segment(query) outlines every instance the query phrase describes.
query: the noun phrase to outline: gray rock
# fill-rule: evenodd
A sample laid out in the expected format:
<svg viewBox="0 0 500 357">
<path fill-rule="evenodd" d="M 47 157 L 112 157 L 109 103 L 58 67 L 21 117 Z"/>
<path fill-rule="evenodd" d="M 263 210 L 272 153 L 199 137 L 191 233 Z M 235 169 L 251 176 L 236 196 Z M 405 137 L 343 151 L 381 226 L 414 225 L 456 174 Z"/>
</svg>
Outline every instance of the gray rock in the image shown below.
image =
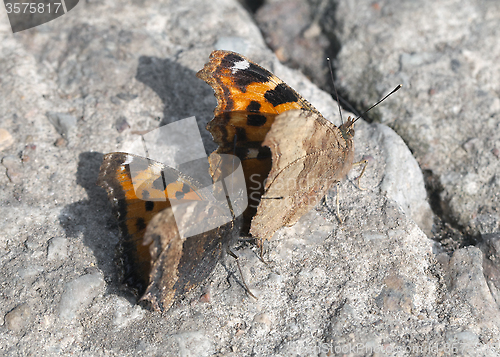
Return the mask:
<svg viewBox="0 0 500 357">
<path fill-rule="evenodd" d="M 483 239 L 479 246 L 484 255 L 483 264 L 483 271 L 490 291 L 498 306 L 500 306 L 500 234 L 487 234 L 482 237 Z"/>
<path fill-rule="evenodd" d="M 116 129 L 118 132 L 119 133 L 123 132 L 125 130 L 130 128 L 130 126 L 128 123 L 126 118 L 122 116 L 123 117 L 118 118 L 118 119 L 115 124 Z"/>
<path fill-rule="evenodd" d="M 500 324 L 500 312 L 492 295 L 484 276 L 483 269 L 483 255 L 479 249 L 474 247 L 468 247 L 456 251 L 451 258 L 448 264 L 448 271 L 447 282 L 452 300 L 455 304 L 456 308 L 450 311 L 452 321 L 456 321 L 456 329 L 460 326 L 459 321 L 465 316 L 474 316 L 477 322 L 477 327 L 487 329 L 497 329 Z"/>
<path fill-rule="evenodd" d="M 92 301 L 101 291 L 104 286 L 104 281 L 100 274 L 95 273 L 82 276 L 65 284 L 64 292 L 61 297 L 61 300 L 59 304 L 59 316 L 62 321 L 70 321 L 76 318 L 78 313 L 87 307 Z"/>
<path fill-rule="evenodd" d="M 332 2 L 330 7 L 335 9 L 335 21 L 324 19 L 324 32 L 334 34 L 341 47 L 336 63 L 342 90 L 347 92 L 350 99 L 364 108 L 376 100 L 389 88 L 401 82 L 404 87 L 396 97 L 374 110 L 372 116 L 389 125 L 405 140 L 422 168 L 440 182 L 441 192 L 437 192 L 443 212 L 442 219 L 465 228 L 462 232 L 476 235 L 496 232 L 500 229 L 498 172 L 500 172 L 500 162 L 494 153 L 500 139 L 500 101 L 497 94 L 500 72 L 496 59 L 500 53 L 500 46 L 497 41 L 500 16 L 500 10 L 497 2 L 459 1 L 434 2 L 422 0 L 410 3 L 392 1 L 374 6 L 370 0 Z"/>
<path fill-rule="evenodd" d="M 0 79 L 0 119 L 17 144 L 4 148 L 4 155 L 18 158 L 28 140 L 37 146 L 22 165 L 23 181 L 16 185 L 0 174 L 0 230 L 0 294 L 7 303 L 0 306 L 5 326 L 19 327 L 22 334 L 1 330 L 2 352 L 7 355 L 123 355 L 210 355 L 315 356 L 323 354 L 386 355 L 406 353 L 416 355 L 450 354 L 443 349 L 446 343 L 455 343 L 464 348 L 462 355 L 494 355 L 492 348 L 499 343 L 498 294 L 495 241 L 489 241 L 487 263 L 477 248 L 460 248 L 450 257 L 422 232 L 428 230 L 429 212 L 423 193 L 422 179 L 409 152 L 392 131 L 380 124 L 356 123 L 356 159 L 371 158 L 359 189 L 355 183 L 361 169 L 356 166 L 340 186 L 340 213 L 345 223 L 337 223 L 335 187 L 320 204 L 292 227 L 282 229 L 265 245 L 264 264 L 251 246 L 235 247 L 246 281 L 258 301 L 246 295 L 235 261 L 227 256 L 208 282 L 189 293 L 163 315 L 136 305 L 133 296 L 121 286 L 114 260 L 118 231 L 106 196 L 95 184 L 103 153 L 111 152 L 139 138 L 139 134 L 169 122 L 195 115 L 202 132 L 216 105 L 212 90 L 194 76 L 214 48 L 236 49 L 271 70 L 312 102 L 326 117 L 338 124 L 338 108 L 329 95 L 310 84 L 304 75 L 281 65 L 265 45 L 250 15 L 236 1 L 183 3 L 146 1 L 121 3 L 119 12 L 111 2 L 81 2 L 69 14 L 37 28 L 11 36 L 8 24 L 0 24 Z M 468 123 L 494 115 L 495 62 L 480 65 L 488 44 L 477 35 L 482 27 L 491 40 L 496 12 L 480 12 L 477 7 L 455 3 L 395 3 L 380 4 L 339 2 L 337 28 L 342 45 L 337 75 L 344 89 L 366 107 L 401 80 L 409 89 L 376 109 L 381 121 L 391 125 L 408 141 L 422 168 L 433 171 L 446 188 L 443 197 L 451 194 L 454 182 L 463 196 L 449 207 L 469 203 L 477 223 L 470 224 L 485 233 L 495 223 L 488 194 L 497 183 L 476 180 L 491 177 L 487 160 L 495 170 L 495 115 L 478 127 Z M 69 113 L 79 121 L 65 147 L 52 145 L 61 136 L 47 119 L 46 112 Z M 408 24 L 411 13 L 424 23 L 421 28 L 427 36 L 415 36 L 412 28 L 398 27 L 399 22 Z M 17 307 L 28 302 L 34 327 L 18 319 Z M 460 92 L 451 84 L 463 77 L 469 81 L 462 89 L 481 83 L 481 91 Z M 462 176 L 460 166 L 468 160 L 479 164 Z M 472 46 L 475 38 L 478 49 L 460 53 L 460 40 Z M 131 128 L 118 133 L 116 125 L 123 116 Z M 391 26 L 381 26 L 372 16 L 384 16 Z M 203 134 L 207 151 L 215 148 L 208 134 Z M 455 144 L 452 136 L 465 137 L 464 132 L 475 134 Z M 324 20 L 333 21 L 331 9 L 327 5 Z M 395 43 L 407 43 L 410 48 L 399 52 Z M 359 43 L 371 44 L 369 55 Z M 393 41 L 391 36 L 402 36 L 405 41 Z M 450 32 L 448 17 L 456 20 Z M 436 102 L 447 110 L 435 111 Z M 474 39 L 470 24 L 476 24 Z M 480 114 L 472 109 L 480 103 Z M 460 217 L 454 207 L 451 216 Z"/>
<path fill-rule="evenodd" d="M 12 155 L 8 155 L 2 158 L 1 163 L 6 169 L 6 174 L 8 178 L 12 183 L 16 184 L 20 184 L 23 180 L 23 167 L 20 159 Z"/>
<path fill-rule="evenodd" d="M 119 93 L 115 96 L 118 98 L 125 101 L 130 101 L 138 97 L 138 95 L 130 93 Z"/>
<path fill-rule="evenodd" d="M 178 351 L 180 355 L 189 356 L 199 356 L 201 357 L 213 355 L 214 351 L 213 341 L 203 333 L 198 331 L 194 331 L 192 332 L 188 332 L 180 333 L 173 336 L 178 344 Z"/>
<path fill-rule="evenodd" d="M 14 142 L 14 140 L 11 134 L 6 130 L 2 128 L 0 128 L 0 151 L 1 151 L 7 148 L 13 144 Z"/>
<path fill-rule="evenodd" d="M 375 125 L 377 129 L 374 133 L 375 139 L 382 150 L 382 156 L 385 160 L 385 170 L 383 178 L 380 184 L 380 191 L 398 203 L 403 211 L 416 222 L 419 227 L 430 237 L 433 223 L 433 214 L 427 200 L 427 193 L 425 189 L 424 180 L 422 173 L 417 162 L 401 138 L 393 131 L 385 125 Z"/>
<path fill-rule="evenodd" d="M 130 302 L 123 298 L 117 298 L 113 305 L 116 307 L 113 323 L 116 329 L 120 330 L 128 326 L 133 325 L 135 321 L 143 319 L 146 312 L 144 309 L 137 305 L 131 305 Z"/>
<path fill-rule="evenodd" d="M 322 32 L 319 20 L 324 14 L 310 2 L 297 0 L 273 0 L 263 2 L 262 6 L 255 12 L 255 19 L 264 36 L 266 43 L 273 51 L 282 63 L 295 69 L 299 69 L 321 88 L 331 88 L 331 79 L 325 57 L 332 57 L 335 53 L 331 53 L 336 44 L 329 41 L 326 35 Z"/>
</svg>

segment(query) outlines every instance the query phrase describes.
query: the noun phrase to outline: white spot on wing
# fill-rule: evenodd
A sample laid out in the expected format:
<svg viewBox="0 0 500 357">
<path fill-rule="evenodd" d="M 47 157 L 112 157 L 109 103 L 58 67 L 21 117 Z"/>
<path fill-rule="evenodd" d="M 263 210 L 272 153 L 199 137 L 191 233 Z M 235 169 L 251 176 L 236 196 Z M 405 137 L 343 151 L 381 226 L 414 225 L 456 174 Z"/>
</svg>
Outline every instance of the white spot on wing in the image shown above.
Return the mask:
<svg viewBox="0 0 500 357">
<path fill-rule="evenodd" d="M 249 68 L 250 64 L 247 60 L 240 60 L 242 61 L 235 62 L 233 65 L 232 70 L 232 74 L 236 74 L 235 73 L 240 70 L 244 70 Z"/>
<path fill-rule="evenodd" d="M 133 161 L 134 157 L 135 156 L 129 155 L 127 155 L 127 156 L 123 164 L 125 164 L 123 165 L 129 164 Z"/>
</svg>

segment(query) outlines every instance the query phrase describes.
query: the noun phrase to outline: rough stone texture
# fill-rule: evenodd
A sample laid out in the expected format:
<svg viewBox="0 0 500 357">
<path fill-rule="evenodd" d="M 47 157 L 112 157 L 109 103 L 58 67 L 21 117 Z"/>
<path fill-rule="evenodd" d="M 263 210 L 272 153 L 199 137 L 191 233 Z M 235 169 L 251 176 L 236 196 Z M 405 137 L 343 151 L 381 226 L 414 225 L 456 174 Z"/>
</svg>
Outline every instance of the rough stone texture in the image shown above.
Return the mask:
<svg viewBox="0 0 500 357">
<path fill-rule="evenodd" d="M 99 273 L 94 273 L 92 274 L 87 274 L 65 284 L 64 290 L 59 303 L 59 318 L 65 322 L 73 320 L 77 317 L 77 314 L 87 307 L 99 293 L 100 288 L 103 288 L 104 282 Z"/>
<path fill-rule="evenodd" d="M 317 7 L 306 1 L 296 1 L 268 0 L 255 12 L 255 20 L 262 32 L 267 45 L 272 49 L 280 61 L 288 66 L 299 69 L 315 83 L 322 88 L 326 87 L 330 88 L 331 79 L 325 57 L 332 57 L 336 49 L 336 43 L 329 41 L 326 35 L 322 31 L 319 21 L 322 17 L 321 6 Z"/>
<path fill-rule="evenodd" d="M 67 137 L 70 131 L 76 126 L 77 120 L 73 115 L 65 114 L 64 113 L 48 112 L 46 115 L 49 120 L 54 126 L 58 133 L 62 135 L 63 137 Z"/>
<path fill-rule="evenodd" d="M 374 124 L 373 137 L 376 141 L 375 147 L 379 147 L 382 151 L 380 156 L 385 158 L 385 169 L 383 178 L 379 186 L 380 191 L 398 203 L 404 212 L 415 221 L 420 228 L 429 236 L 431 236 L 433 214 L 427 200 L 427 196 L 422 173 L 416 161 L 409 151 L 402 139 L 393 131 L 385 125 Z M 360 145 L 366 145 L 367 140 L 358 139 Z M 366 154 L 371 154 L 368 150 Z"/>
<path fill-rule="evenodd" d="M 401 2 L 396 0 L 377 3 L 368 0 L 331 2 L 331 8 L 335 8 L 334 18 L 323 22 L 326 32 L 334 33 L 341 46 L 337 61 L 337 74 L 342 88 L 354 102 L 363 107 L 373 102 L 389 89 L 400 82 L 404 88 L 396 98 L 374 110 L 374 117 L 395 129 L 407 143 L 423 170 L 427 170 L 439 180 L 441 188 L 440 201 L 443 218 L 461 227 L 466 232 L 476 235 L 499 232 L 500 228 L 500 188 L 499 184 L 500 160 L 495 154 L 500 145 L 500 67 L 497 60 L 500 55 L 498 39 L 500 28 L 500 4 L 493 1 L 425 1 Z"/>
<path fill-rule="evenodd" d="M 431 214 L 423 196 L 423 178 L 408 150 L 392 130 L 380 124 L 357 123 L 355 139 L 356 159 L 368 158 L 370 163 L 361 181 L 364 192 L 354 185 L 360 168 L 355 168 L 340 186 L 342 226 L 337 221 L 335 187 L 322 203 L 292 227 L 280 230 L 266 246 L 265 265 L 251 246 L 242 243 L 235 248 L 248 284 L 258 300 L 246 296 L 234 259 L 226 258 L 206 285 L 194 290 L 162 316 L 135 305 L 134 297 L 120 285 L 114 256 L 119 233 L 104 191 L 94 185 L 103 155 L 137 139 L 139 133 L 179 119 L 196 115 L 208 151 L 215 148 L 204 128 L 216 104 L 212 89 L 195 77 L 214 48 L 236 49 L 270 69 L 314 103 L 330 119 L 338 123 L 336 104 L 302 75 L 281 65 L 265 45 L 249 14 L 235 1 L 202 2 L 146 1 L 139 2 L 81 2 L 69 14 L 34 29 L 11 35 L 5 12 L 0 12 L 0 124 L 16 141 L 0 152 L 8 170 L 15 168 L 18 180 L 10 180 L 6 169 L 0 170 L 0 267 L 1 297 L 0 354 L 9 356 L 42 355 L 91 355 L 272 356 L 345 354 L 356 355 L 383 355 L 403 352 L 409 355 L 457 354 L 464 355 L 495 355 L 499 341 L 497 243 L 492 237 L 482 251 L 473 247 L 458 249 L 451 257 L 421 231 L 428 229 Z M 347 91 L 351 80 L 366 89 L 355 98 L 361 103 L 372 102 L 400 78 L 384 67 L 375 81 L 337 74 Z M 398 95 L 377 109 L 383 123 L 401 117 L 401 106 L 413 107 L 418 98 Z M 400 61 L 389 44 L 374 43 L 369 57 L 357 40 L 358 52 L 350 57 L 352 68 L 367 72 L 366 58 L 376 58 L 379 46 Z M 348 26 L 356 23 L 377 25 L 365 19 L 378 7 L 372 4 L 363 12 L 338 3 Z M 61 135 L 47 117 L 48 112 L 77 118 L 61 145 Z M 427 26 L 441 26 L 456 12 L 468 14 L 458 3 L 442 14 L 441 22 L 426 22 Z M 449 103 L 464 100 L 453 93 L 451 84 L 435 92 Z M 440 73 L 447 74 L 448 66 L 428 74 L 425 60 L 418 72 L 437 82 Z M 409 4 L 392 9 L 393 18 L 400 22 Z M 423 49 L 433 37 L 412 36 Z M 457 31 L 465 31 L 467 18 L 452 23 Z M 444 26 L 436 35 L 459 37 Z M 434 139 L 438 132 L 430 126 L 424 133 Z M 420 5 L 413 12 L 436 15 Z M 406 120 L 425 117 L 413 110 Z M 397 36 L 383 26 L 382 36 Z M 471 150 L 491 142 L 470 143 Z M 482 71 L 494 71 L 494 66 L 484 66 Z M 355 34 L 371 33 L 358 27 Z M 418 109 L 430 111 L 430 103 Z M 435 123 L 442 133 L 446 125 Z M 441 158 L 428 156 L 429 163 Z M 494 95 L 488 91 L 483 100 Z M 457 117 L 466 118 L 458 109 Z M 457 159 L 448 154 L 450 163 Z"/>
</svg>

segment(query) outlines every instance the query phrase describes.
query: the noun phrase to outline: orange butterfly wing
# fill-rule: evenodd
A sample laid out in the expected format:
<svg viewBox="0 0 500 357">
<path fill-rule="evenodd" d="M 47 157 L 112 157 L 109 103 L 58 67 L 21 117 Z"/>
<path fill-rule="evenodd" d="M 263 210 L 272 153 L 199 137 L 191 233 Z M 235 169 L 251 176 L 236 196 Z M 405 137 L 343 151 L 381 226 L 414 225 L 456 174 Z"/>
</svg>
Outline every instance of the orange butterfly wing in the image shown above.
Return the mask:
<svg viewBox="0 0 500 357">
<path fill-rule="evenodd" d="M 232 154 L 237 156 L 241 159 L 247 185 L 248 201 L 249 206 L 244 215 L 244 232 L 248 232 L 251 218 L 255 213 L 264 189 L 264 181 L 268 175 L 272 165 L 270 149 L 262 144 L 274 121 L 275 117 L 279 114 L 292 109 L 301 109 L 320 114 L 314 107 L 290 87 L 270 72 L 241 55 L 228 51 L 213 51 L 210 56 L 210 61 L 197 73 L 198 77 L 206 82 L 214 89 L 217 100 L 217 106 L 214 112 L 214 117 L 207 127 L 219 147 L 216 152 L 220 154 Z M 216 176 L 222 174 L 223 169 L 211 166 L 212 174 Z"/>
<path fill-rule="evenodd" d="M 142 244 L 146 229 L 151 220 L 160 212 L 171 207 L 170 200 L 201 200 L 206 198 L 200 196 L 197 185 L 188 177 L 173 169 L 153 160 L 125 153 L 116 152 L 107 154 L 104 157 L 97 183 L 106 190 L 123 236 L 123 241 L 121 242 L 123 274 L 123 282 L 131 288 L 139 295 L 143 294 L 149 284 L 149 277 L 152 261 L 148 245 Z M 167 191 L 176 193 L 174 197 L 168 197 Z"/>
</svg>

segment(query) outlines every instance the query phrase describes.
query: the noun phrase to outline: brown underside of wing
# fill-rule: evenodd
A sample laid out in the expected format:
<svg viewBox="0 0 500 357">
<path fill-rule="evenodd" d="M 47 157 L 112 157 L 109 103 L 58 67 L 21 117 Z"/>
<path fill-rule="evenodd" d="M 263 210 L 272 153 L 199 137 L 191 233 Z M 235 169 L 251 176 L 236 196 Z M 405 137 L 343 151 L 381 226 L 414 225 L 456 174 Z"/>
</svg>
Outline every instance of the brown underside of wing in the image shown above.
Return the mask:
<svg viewBox="0 0 500 357">
<path fill-rule="evenodd" d="M 352 138 L 345 139 L 340 129 L 317 114 L 305 111 L 289 111 L 277 117 L 263 144 L 270 147 L 273 161 L 262 200 L 252 221 L 250 233 L 255 237 L 269 240 L 280 227 L 294 225 L 300 217 L 314 207 L 333 184 L 344 178 L 351 168 L 354 156 L 354 150 Z"/>
<path fill-rule="evenodd" d="M 203 282 L 210 276 L 221 256 L 233 238 L 239 235 L 239 221 L 231 221 L 217 228 L 182 240 L 175 228 L 175 219 L 171 209 L 167 209 L 155 216 L 148 227 L 145 237 L 145 241 L 150 244 L 152 260 L 152 267 L 150 277 L 150 283 L 140 301 L 145 301 L 156 311 L 167 311 L 173 303 L 189 291 Z"/>
</svg>

